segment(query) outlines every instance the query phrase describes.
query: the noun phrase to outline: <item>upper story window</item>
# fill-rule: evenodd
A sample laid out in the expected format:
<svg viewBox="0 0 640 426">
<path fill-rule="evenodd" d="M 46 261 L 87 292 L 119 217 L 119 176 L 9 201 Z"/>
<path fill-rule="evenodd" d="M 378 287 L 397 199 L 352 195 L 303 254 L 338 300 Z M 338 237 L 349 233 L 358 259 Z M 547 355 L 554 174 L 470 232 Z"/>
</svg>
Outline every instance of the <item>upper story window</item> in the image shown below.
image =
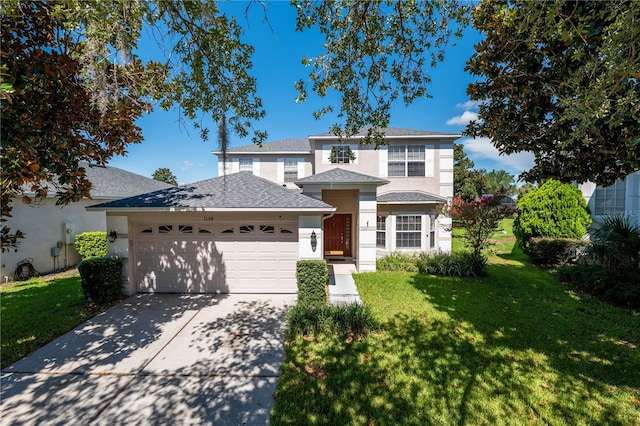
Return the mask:
<svg viewBox="0 0 640 426">
<path fill-rule="evenodd" d="M 356 158 L 355 154 L 349 145 L 336 145 L 331 147 L 329 158 L 329 162 L 333 164 L 344 164 L 355 163 Z"/>
<path fill-rule="evenodd" d="M 253 173 L 253 159 L 251 158 L 239 158 L 239 170 L 240 172 L 244 171 L 248 171 Z"/>
<path fill-rule="evenodd" d="M 626 184 L 626 182 L 622 180 L 617 180 L 613 185 L 604 188 L 600 187 L 597 187 L 594 194 L 595 202 L 595 215 L 600 215 L 625 214 Z"/>
<path fill-rule="evenodd" d="M 425 145 L 391 145 L 388 149 L 388 177 L 410 177 L 417 176 L 422 177 L 432 175 L 432 172 L 427 174 L 427 166 Z"/>
<path fill-rule="evenodd" d="M 286 183 L 293 182 L 298 179 L 298 159 L 290 158 L 284 158 L 284 182 Z"/>
</svg>

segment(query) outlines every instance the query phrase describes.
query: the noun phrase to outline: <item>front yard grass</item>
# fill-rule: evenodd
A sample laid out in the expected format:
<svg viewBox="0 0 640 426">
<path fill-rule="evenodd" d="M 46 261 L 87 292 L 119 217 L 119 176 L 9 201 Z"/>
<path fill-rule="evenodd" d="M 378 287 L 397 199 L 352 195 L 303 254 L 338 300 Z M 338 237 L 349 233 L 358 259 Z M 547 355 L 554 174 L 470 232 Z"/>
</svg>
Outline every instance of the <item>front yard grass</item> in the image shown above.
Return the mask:
<svg viewBox="0 0 640 426">
<path fill-rule="evenodd" d="M 322 335 L 315 339 L 299 337 L 287 343 L 287 354 L 277 392 L 272 424 L 432 425 L 465 424 L 640 425 L 640 313 L 615 307 L 571 292 L 555 281 L 550 274 L 529 264 L 510 233 L 511 221 L 506 221 L 503 232 L 496 233 L 497 244 L 489 258 L 488 276 L 468 279 L 430 276 L 410 273 L 376 273 L 355 275 L 360 295 L 382 325 L 382 330 L 359 340 L 344 336 Z"/>
<path fill-rule="evenodd" d="M 0 285 L 0 359 L 1 368 L 5 368 L 58 336 L 67 332 L 88 319 L 103 311 L 106 308 L 87 303 L 81 288 L 81 280 L 76 271 L 52 279 L 40 277 L 21 282 L 14 282 Z"/>
</svg>

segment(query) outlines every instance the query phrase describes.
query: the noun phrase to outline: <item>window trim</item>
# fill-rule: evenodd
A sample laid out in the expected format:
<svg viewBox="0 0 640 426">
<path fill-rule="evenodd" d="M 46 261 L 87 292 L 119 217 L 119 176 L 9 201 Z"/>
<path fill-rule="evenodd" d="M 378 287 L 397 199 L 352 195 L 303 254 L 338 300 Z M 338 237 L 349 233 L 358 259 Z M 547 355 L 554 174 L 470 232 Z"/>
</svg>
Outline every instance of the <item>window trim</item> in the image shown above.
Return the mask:
<svg viewBox="0 0 640 426">
<path fill-rule="evenodd" d="M 611 185 L 607 187 L 596 186 L 593 195 L 593 206 L 594 216 L 601 216 L 623 214 L 626 212 L 627 193 L 627 187 L 626 180 L 622 179 L 618 179 Z M 606 206 L 605 203 L 611 199 L 613 203 L 612 209 L 608 210 L 606 208 L 612 206 Z M 617 192 L 622 190 L 623 194 L 622 197 L 618 197 Z M 620 199 L 622 204 L 619 204 Z"/>
<path fill-rule="evenodd" d="M 397 144 L 389 145 L 387 149 L 387 159 L 386 163 L 387 173 L 387 177 L 406 178 L 411 178 L 415 177 L 419 178 L 430 177 L 434 177 L 434 161 L 435 149 L 434 145 L 417 143 L 409 143 L 405 144 Z M 414 170 L 417 165 L 422 168 L 421 174 L 412 174 L 411 169 L 413 164 Z M 421 153 L 422 159 L 410 158 L 416 153 L 415 148 L 420 148 L 417 152 Z M 396 167 L 402 166 L 402 174 L 400 175 L 397 170 L 392 171 L 392 165 Z M 403 159 L 393 158 L 394 154 L 399 154 L 401 151 L 403 154 Z"/>
<path fill-rule="evenodd" d="M 387 243 L 386 239 L 387 235 L 387 216 L 377 215 L 376 220 L 376 248 L 387 249 Z M 380 241 L 380 236 L 382 238 Z M 382 244 L 379 242 L 382 241 Z"/>
<path fill-rule="evenodd" d="M 394 237 L 395 249 L 400 250 L 423 250 L 423 229 L 424 215 L 419 213 L 403 212 L 403 213 L 395 215 Z M 409 235 L 412 234 L 413 241 L 415 241 L 418 235 L 418 245 L 410 246 L 399 245 L 401 235 Z M 403 225 L 400 221 L 401 218 L 408 218 L 413 217 L 418 219 L 418 221 L 413 223 L 407 222 L 406 225 L 413 225 L 417 227 L 417 229 L 406 229 L 408 230 L 398 229 L 399 225 Z"/>
</svg>

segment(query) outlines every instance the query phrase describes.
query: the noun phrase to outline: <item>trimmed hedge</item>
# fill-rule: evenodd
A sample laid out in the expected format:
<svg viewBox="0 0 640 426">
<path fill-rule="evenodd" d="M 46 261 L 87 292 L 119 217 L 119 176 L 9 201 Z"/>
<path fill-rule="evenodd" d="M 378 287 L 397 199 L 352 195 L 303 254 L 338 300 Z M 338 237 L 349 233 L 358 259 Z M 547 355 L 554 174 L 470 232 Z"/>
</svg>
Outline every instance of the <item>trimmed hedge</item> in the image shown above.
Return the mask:
<svg viewBox="0 0 640 426">
<path fill-rule="evenodd" d="M 329 277 L 327 264 L 325 260 L 301 260 L 297 262 L 296 274 L 298 289 L 298 304 L 311 305 L 324 305 L 326 302 L 326 287 Z"/>
<path fill-rule="evenodd" d="M 577 239 L 561 238 L 531 238 L 529 242 L 529 252 L 532 262 L 547 266 L 562 266 L 566 264 L 575 262 L 580 257 L 580 253 L 591 244 L 587 241 Z"/>
<path fill-rule="evenodd" d="M 120 298 L 122 289 L 122 270 L 123 262 L 121 258 L 101 257 L 95 257 L 81 261 L 78 268 L 82 281 L 81 285 L 85 297 L 98 304 L 102 304 L 111 302 Z"/>
<path fill-rule="evenodd" d="M 95 257 L 104 257 L 108 255 L 107 236 L 106 232 L 95 231 L 97 232 L 86 232 L 76 235 L 75 240 L 75 247 L 82 259 L 87 259 Z"/>
</svg>

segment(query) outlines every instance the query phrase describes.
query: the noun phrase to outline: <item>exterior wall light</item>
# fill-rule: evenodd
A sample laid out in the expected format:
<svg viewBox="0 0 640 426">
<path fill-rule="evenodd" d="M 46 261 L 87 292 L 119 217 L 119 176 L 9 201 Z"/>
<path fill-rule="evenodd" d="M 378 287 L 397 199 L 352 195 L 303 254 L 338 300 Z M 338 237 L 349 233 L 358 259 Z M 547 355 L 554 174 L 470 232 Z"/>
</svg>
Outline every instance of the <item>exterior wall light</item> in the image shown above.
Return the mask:
<svg viewBox="0 0 640 426">
<path fill-rule="evenodd" d="M 315 232 L 316 231 L 312 231 L 311 238 L 311 247 L 313 252 L 315 252 L 317 247 L 317 236 Z"/>
<path fill-rule="evenodd" d="M 116 241 L 118 237 L 117 232 L 116 230 L 112 230 L 109 234 L 108 236 L 108 240 L 111 244 L 112 243 Z"/>
</svg>

